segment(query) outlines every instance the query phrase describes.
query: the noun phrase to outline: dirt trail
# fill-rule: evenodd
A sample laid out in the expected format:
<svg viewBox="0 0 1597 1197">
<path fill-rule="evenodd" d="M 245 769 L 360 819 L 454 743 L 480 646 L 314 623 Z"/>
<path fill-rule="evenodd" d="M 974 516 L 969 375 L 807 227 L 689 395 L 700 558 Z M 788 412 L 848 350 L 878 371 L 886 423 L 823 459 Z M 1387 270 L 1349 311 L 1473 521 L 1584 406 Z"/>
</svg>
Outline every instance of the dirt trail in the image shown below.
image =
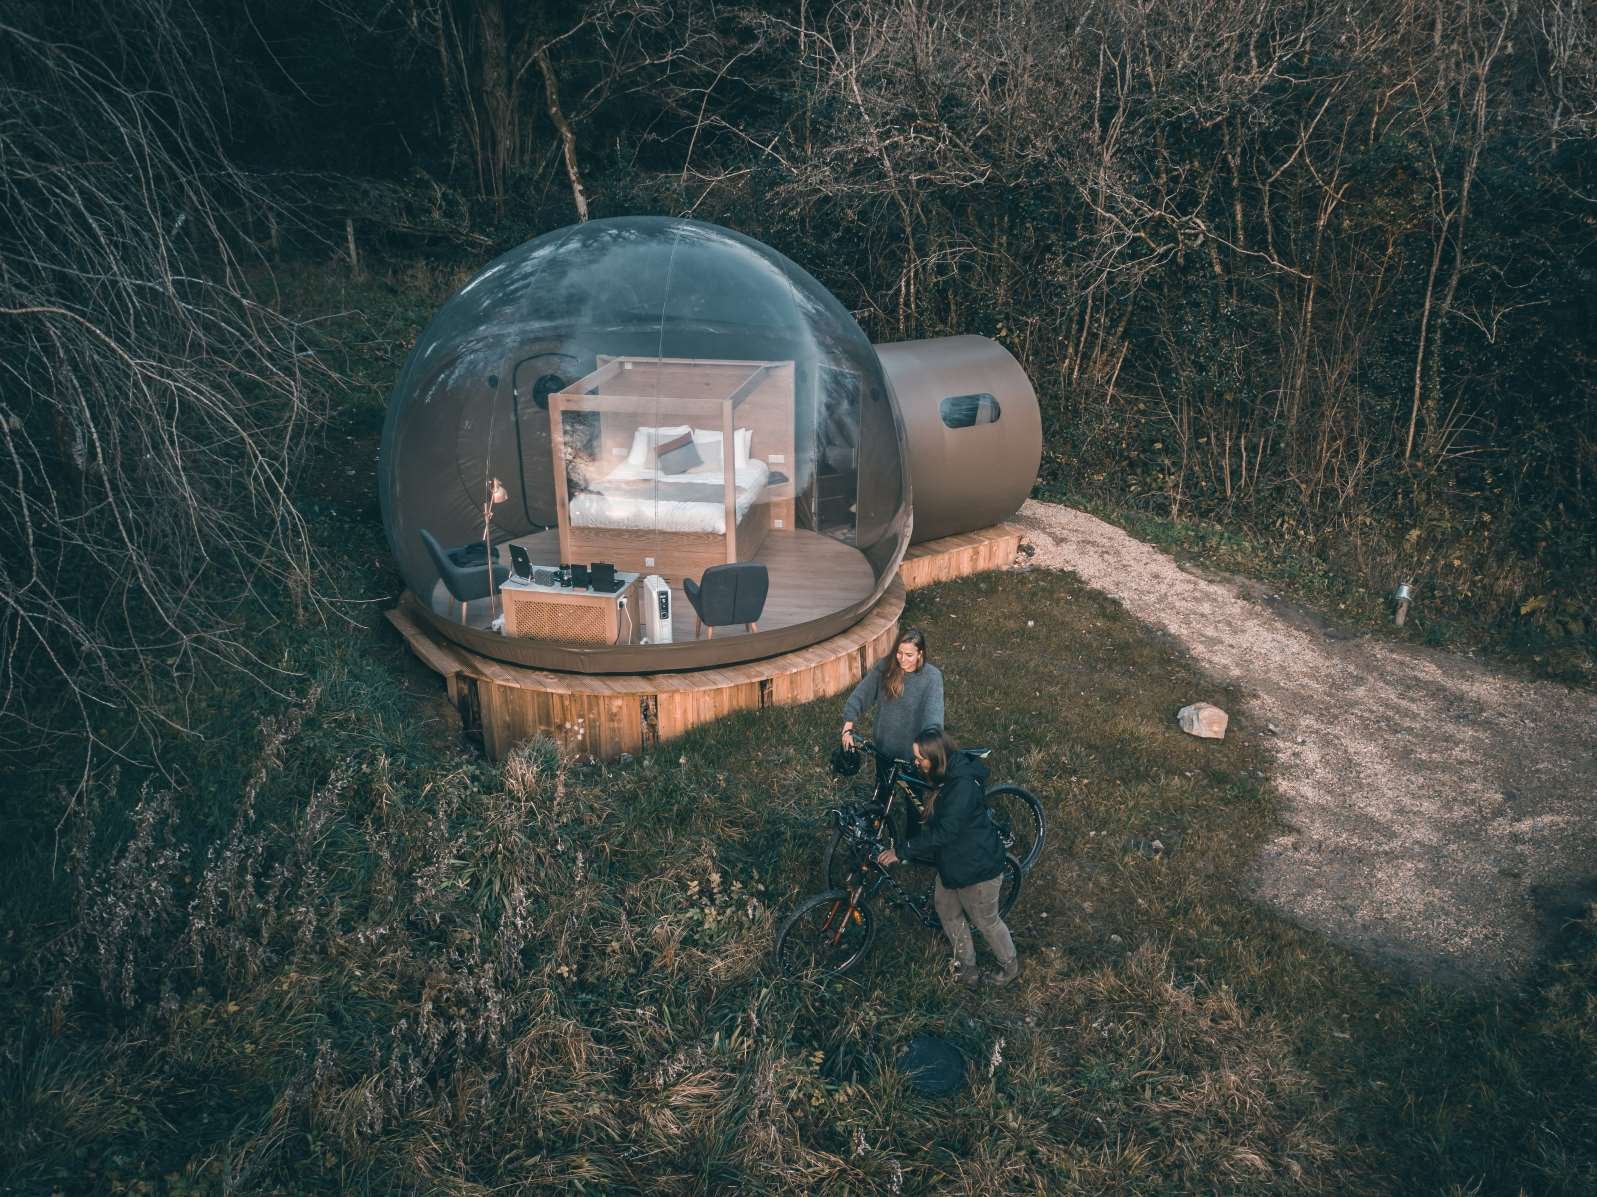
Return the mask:
<svg viewBox="0 0 1597 1197">
<path fill-rule="evenodd" d="M 1339 635 L 1245 581 L 1203 579 L 1118 528 L 1072 508 L 1030 501 L 1015 519 L 1037 550 L 1032 565 L 1071 570 L 1139 618 L 1178 637 L 1206 669 L 1252 695 L 1248 711 L 1232 711 L 1232 730 L 1258 735 L 1273 723 L 1278 787 L 1286 799 L 1284 833 L 1266 844 L 1252 878 L 1260 896 L 1303 925 L 1416 976 L 1461 983 L 1509 980 L 1534 958 L 1543 938 L 1592 896 L 1597 867 L 1597 694 L 1503 676 L 1466 657 Z M 1172 695 L 1172 719 L 1178 706 L 1206 695 Z"/>
</svg>

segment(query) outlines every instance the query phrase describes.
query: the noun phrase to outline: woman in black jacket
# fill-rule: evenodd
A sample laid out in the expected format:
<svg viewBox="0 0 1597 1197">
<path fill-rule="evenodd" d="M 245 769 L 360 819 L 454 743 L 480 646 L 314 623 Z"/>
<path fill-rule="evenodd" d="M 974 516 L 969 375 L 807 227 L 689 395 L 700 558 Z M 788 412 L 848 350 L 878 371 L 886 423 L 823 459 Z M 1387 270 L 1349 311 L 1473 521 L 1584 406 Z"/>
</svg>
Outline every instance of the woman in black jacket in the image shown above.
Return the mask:
<svg viewBox="0 0 1597 1197">
<path fill-rule="evenodd" d="M 1018 975 L 1019 963 L 1012 936 L 997 912 L 1004 864 L 1004 849 L 985 799 L 986 765 L 960 750 L 952 738 L 939 729 L 928 729 L 916 737 L 913 749 L 916 766 L 937 786 L 926 807 L 924 831 L 904 844 L 904 856 L 934 862 L 938 874 L 933 903 L 953 950 L 957 978 L 970 985 L 978 980 L 970 923 L 974 923 L 999 963 L 999 969 L 987 976 L 991 984 L 1006 985 Z M 878 858 L 881 865 L 891 865 L 901 858 L 891 847 Z"/>
</svg>

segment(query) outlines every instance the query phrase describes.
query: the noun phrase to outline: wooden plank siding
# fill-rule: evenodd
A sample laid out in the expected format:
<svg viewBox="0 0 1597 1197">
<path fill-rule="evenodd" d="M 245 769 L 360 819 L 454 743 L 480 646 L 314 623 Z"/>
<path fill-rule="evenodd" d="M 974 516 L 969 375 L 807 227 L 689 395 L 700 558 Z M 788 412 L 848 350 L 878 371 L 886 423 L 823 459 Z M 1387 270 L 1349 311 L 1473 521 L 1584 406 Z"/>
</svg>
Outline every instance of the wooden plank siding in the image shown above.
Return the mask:
<svg viewBox="0 0 1597 1197">
<path fill-rule="evenodd" d="M 799 704 L 837 695 L 855 685 L 868 667 L 890 650 L 898 632 L 907 589 L 1008 565 L 1019 548 L 1020 530 L 1008 524 L 912 547 L 897 578 L 872 610 L 844 633 L 780 656 L 713 669 L 642 675 L 569 674 L 523 668 L 477 656 L 438 638 L 399 607 L 386 615 L 421 660 L 446 678 L 452 702 L 465 714 L 462 698 L 468 685 L 480 716 L 485 752 L 498 761 L 517 743 L 540 734 L 552 738 L 566 751 L 606 759 L 647 750 L 697 727 L 740 711 Z"/>
<path fill-rule="evenodd" d="M 992 527 L 913 545 L 906 553 L 900 568 L 900 577 L 908 590 L 980 572 L 1008 567 L 1018 551 L 1022 533 L 1015 525 L 1001 524 Z"/>
</svg>

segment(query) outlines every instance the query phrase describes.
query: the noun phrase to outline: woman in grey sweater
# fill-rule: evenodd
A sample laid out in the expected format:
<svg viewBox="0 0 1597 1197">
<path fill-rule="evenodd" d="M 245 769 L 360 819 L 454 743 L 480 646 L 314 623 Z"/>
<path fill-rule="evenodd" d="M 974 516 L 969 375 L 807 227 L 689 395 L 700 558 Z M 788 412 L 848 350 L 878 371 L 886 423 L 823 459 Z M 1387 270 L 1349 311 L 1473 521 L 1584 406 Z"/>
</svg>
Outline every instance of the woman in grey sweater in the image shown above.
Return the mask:
<svg viewBox="0 0 1597 1197">
<path fill-rule="evenodd" d="M 841 740 L 845 749 L 854 747 L 853 730 L 858 719 L 875 706 L 873 738 L 878 751 L 889 758 L 911 760 L 915 738 L 925 729 L 941 729 L 944 723 L 944 690 L 942 672 L 927 660 L 925 635 L 912 627 L 901 632 L 891 653 L 871 668 L 850 695 L 844 707 Z M 912 809 L 905 808 L 911 835 L 919 824 Z M 878 765 L 878 778 L 885 773 Z"/>
</svg>

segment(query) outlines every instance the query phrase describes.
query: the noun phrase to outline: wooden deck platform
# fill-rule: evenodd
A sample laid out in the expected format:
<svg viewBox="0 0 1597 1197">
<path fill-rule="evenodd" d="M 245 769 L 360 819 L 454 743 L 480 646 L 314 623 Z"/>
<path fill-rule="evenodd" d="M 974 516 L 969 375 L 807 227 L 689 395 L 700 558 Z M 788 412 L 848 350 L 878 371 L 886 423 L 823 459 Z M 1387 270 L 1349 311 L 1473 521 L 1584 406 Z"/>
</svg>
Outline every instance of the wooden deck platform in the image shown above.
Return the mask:
<svg viewBox="0 0 1597 1197">
<path fill-rule="evenodd" d="M 716 669 L 640 675 L 575 674 L 526 669 L 478 656 L 435 635 L 401 606 L 386 615 L 420 659 L 442 676 L 465 728 L 481 734 L 485 753 L 497 761 L 515 743 L 538 734 L 549 735 L 567 750 L 603 758 L 644 751 L 694 727 L 738 711 L 777 705 L 795 705 L 840 692 L 856 684 L 866 669 L 892 647 L 906 592 L 897 580 L 865 618 L 843 633 L 796 652 Z"/>
<path fill-rule="evenodd" d="M 1008 565 L 1018 548 L 1021 532 L 1011 525 L 1000 526 L 915 546 L 907 553 L 899 576 L 865 617 L 844 632 L 800 650 L 721 668 L 637 675 L 573 674 L 517 667 L 474 654 L 440 637 L 401 605 L 386 616 L 422 661 L 442 676 L 465 729 L 480 733 L 486 755 L 497 761 L 517 742 L 543 733 L 567 750 L 605 759 L 645 751 L 692 728 L 738 711 L 803 703 L 845 692 L 893 645 L 908 588 Z"/>
<path fill-rule="evenodd" d="M 899 576 L 908 590 L 977 573 L 1009 566 L 1017 554 L 1022 537 L 1021 528 L 1011 524 L 1001 524 L 971 532 L 942 538 L 911 546 L 906 553 L 900 567 Z"/>
</svg>

